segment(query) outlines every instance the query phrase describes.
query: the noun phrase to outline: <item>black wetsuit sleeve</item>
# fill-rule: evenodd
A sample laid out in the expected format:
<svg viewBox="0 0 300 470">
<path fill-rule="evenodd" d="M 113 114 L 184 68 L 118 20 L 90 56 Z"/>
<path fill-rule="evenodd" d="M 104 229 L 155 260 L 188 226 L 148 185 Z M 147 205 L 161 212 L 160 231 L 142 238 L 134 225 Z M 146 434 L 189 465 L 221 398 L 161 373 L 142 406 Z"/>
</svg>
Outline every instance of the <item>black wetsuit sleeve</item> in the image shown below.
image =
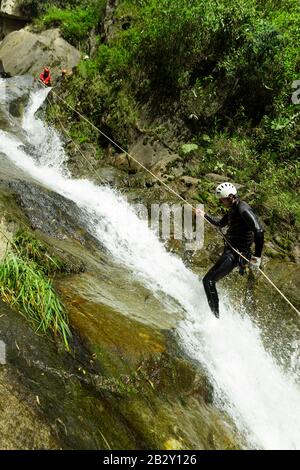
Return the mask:
<svg viewBox="0 0 300 470">
<path fill-rule="evenodd" d="M 250 208 L 242 211 L 240 213 L 241 216 L 251 230 L 253 231 L 254 235 L 255 251 L 254 255 L 257 257 L 261 257 L 264 241 L 264 231 L 258 219 Z"/>
<path fill-rule="evenodd" d="M 214 225 L 218 227 L 225 227 L 228 223 L 228 213 L 227 213 L 221 218 L 216 218 L 209 215 L 210 214 L 205 213 L 205 219 L 207 220 Z"/>
</svg>

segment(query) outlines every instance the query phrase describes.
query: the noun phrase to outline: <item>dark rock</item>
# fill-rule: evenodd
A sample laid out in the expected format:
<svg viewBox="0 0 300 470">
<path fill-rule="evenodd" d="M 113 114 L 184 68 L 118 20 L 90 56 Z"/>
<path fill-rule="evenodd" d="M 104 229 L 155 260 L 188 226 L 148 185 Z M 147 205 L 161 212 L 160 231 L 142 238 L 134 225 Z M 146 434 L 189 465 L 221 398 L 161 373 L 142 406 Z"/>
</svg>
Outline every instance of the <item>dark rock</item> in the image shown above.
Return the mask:
<svg viewBox="0 0 300 470">
<path fill-rule="evenodd" d="M 229 178 L 225 175 L 223 175 L 212 173 L 207 173 L 209 174 L 205 174 L 205 177 L 210 180 L 217 183 L 222 183 L 222 182 L 227 180 Z"/>
<path fill-rule="evenodd" d="M 84 244 L 90 242 L 102 249 L 99 241 L 86 231 L 85 220 L 85 216 L 75 203 L 58 194 L 53 192 L 33 183 L 17 180 L 6 182 L 3 184 L 10 189 L 15 195 L 26 216 L 27 216 L 33 229 L 38 229 L 48 236 L 59 239 L 66 239 L 70 237 Z"/>
<path fill-rule="evenodd" d="M 193 177 L 188 176 L 185 176 L 181 177 L 180 181 L 184 183 L 186 186 L 190 187 L 194 187 L 200 184 L 201 184 L 201 180 Z"/>
<path fill-rule="evenodd" d="M 2 60 L 0 58 L 0 77 L 3 78 L 8 78 L 12 76 L 10 74 L 5 72 Z"/>
</svg>

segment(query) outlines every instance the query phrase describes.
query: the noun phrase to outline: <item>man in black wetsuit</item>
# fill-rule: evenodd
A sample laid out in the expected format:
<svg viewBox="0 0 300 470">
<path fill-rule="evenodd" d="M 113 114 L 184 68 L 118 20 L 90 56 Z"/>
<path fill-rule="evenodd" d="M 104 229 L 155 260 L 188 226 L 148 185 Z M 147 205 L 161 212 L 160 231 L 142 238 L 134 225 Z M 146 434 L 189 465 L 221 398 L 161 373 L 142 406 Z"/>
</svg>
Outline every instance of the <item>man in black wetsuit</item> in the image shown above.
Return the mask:
<svg viewBox="0 0 300 470">
<path fill-rule="evenodd" d="M 240 266 L 240 272 L 243 273 L 245 262 L 232 248 L 232 247 L 249 259 L 251 268 L 259 269 L 261 262 L 261 256 L 264 240 L 264 232 L 260 222 L 249 205 L 238 198 L 235 186 L 230 183 L 226 182 L 219 185 L 216 189 L 216 194 L 224 206 L 230 210 L 220 220 L 212 217 L 205 213 L 201 213 L 206 219 L 214 225 L 221 228 L 228 226 L 225 245 L 223 253 L 214 266 L 208 272 L 203 279 L 203 283 L 210 308 L 216 317 L 219 318 L 219 302 L 218 295 L 215 283 L 230 273 L 236 266 Z M 254 257 L 251 251 L 251 246 L 254 241 L 255 247 Z"/>
</svg>

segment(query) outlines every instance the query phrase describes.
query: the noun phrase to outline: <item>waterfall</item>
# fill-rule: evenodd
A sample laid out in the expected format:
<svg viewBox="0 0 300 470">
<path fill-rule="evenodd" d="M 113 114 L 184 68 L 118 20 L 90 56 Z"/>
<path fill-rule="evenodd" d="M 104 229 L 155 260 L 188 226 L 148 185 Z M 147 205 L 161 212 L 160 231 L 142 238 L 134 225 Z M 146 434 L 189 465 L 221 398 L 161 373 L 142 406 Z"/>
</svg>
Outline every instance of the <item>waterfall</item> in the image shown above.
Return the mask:
<svg viewBox="0 0 300 470">
<path fill-rule="evenodd" d="M 226 411 L 233 419 L 237 427 L 248 443 L 248 448 L 267 449 L 300 449 L 300 389 L 291 374 L 283 369 L 264 348 L 260 331 L 247 314 L 236 311 L 222 294 L 219 320 L 212 315 L 208 307 L 202 284 L 194 273 L 186 267 L 180 258 L 168 252 L 144 221 L 140 220 L 126 198 L 112 188 L 96 185 L 89 180 L 72 178 L 64 166 L 66 158 L 60 136 L 39 118 L 35 114 L 45 100 L 49 90 L 33 91 L 22 121 L 23 138 L 35 148 L 35 156 L 28 153 L 19 137 L 10 132 L 0 130 L 0 151 L 17 167 L 21 169 L 42 185 L 75 202 L 87 221 L 87 229 L 93 233 L 109 251 L 115 262 L 127 267 L 141 284 L 146 285 L 161 302 L 163 315 L 171 315 L 172 311 L 168 299 L 174 299 L 184 314 L 184 318 L 177 326 L 177 334 L 181 345 L 190 357 L 202 364 L 214 386 L 215 394 L 215 404 Z"/>
</svg>

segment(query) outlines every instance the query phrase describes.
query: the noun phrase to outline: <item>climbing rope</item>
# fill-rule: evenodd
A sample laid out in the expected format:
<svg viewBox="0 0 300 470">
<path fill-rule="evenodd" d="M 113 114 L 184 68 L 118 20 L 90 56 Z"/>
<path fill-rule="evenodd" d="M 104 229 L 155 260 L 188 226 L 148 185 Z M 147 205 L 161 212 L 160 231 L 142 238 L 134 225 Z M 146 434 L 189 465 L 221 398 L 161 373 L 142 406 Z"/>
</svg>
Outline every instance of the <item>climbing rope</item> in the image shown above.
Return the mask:
<svg viewBox="0 0 300 470">
<path fill-rule="evenodd" d="M 201 212 L 197 211 L 197 209 L 172 188 L 165 183 L 165 182 L 146 167 L 140 162 L 132 155 L 124 149 L 105 133 L 97 127 L 89 120 L 72 106 L 68 102 L 62 98 L 51 88 L 51 93 L 56 97 L 83 120 L 89 124 L 95 131 L 99 133 L 109 141 L 123 153 L 140 166 L 154 178 L 162 184 L 167 190 L 175 195 L 194 210 L 196 214 L 200 214 L 210 225 L 220 233 L 227 245 L 236 253 L 247 262 L 251 264 L 249 259 L 241 253 L 235 248 L 232 245 L 227 239 L 224 233 L 218 230 L 211 222 L 207 220 Z M 300 312 L 293 304 L 285 295 L 274 283 L 264 271 L 260 267 L 256 270 L 258 270 L 272 286 L 300 317 Z M 44 88 L 48 88 L 41 82 L 40 82 Z M 94 172 L 96 172 L 95 168 L 91 165 Z"/>
<path fill-rule="evenodd" d="M 75 143 L 70 134 L 64 126 L 61 121 L 59 117 L 57 117 L 58 120 L 60 124 L 62 130 L 69 138 L 72 142 L 76 150 L 80 153 L 83 158 L 87 163 L 93 171 L 95 173 L 96 173 L 100 180 L 103 184 L 107 184 L 107 180 L 106 182 L 99 173 L 94 167 L 90 161 L 89 161 L 81 150 L 79 146 Z M 51 104 L 50 101 L 47 96 L 48 103 Z"/>
</svg>

